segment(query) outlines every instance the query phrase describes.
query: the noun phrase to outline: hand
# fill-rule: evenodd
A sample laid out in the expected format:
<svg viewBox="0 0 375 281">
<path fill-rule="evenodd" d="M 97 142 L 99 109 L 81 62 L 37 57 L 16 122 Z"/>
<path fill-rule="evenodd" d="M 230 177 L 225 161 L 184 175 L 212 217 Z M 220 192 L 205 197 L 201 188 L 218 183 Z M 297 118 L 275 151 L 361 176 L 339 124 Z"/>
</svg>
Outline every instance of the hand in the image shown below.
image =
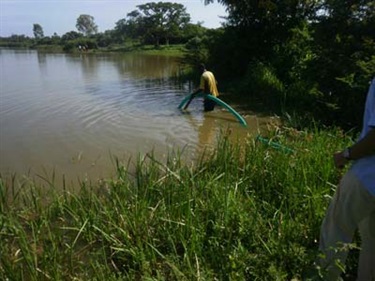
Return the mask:
<svg viewBox="0 0 375 281">
<path fill-rule="evenodd" d="M 334 163 L 336 168 L 341 169 L 345 167 L 345 165 L 350 161 L 344 157 L 342 152 L 338 152 L 333 155 Z"/>
</svg>

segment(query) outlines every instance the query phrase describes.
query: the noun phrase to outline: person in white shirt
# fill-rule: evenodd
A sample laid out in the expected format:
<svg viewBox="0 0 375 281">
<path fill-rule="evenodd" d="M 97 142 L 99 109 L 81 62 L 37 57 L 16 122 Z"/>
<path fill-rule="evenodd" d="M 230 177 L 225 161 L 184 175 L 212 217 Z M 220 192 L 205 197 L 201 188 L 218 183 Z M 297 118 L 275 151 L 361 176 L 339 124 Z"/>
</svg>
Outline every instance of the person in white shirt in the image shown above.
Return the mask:
<svg viewBox="0 0 375 281">
<path fill-rule="evenodd" d="M 358 265 L 357 281 L 375 281 L 375 77 L 371 82 L 367 96 L 363 120 L 363 127 L 357 142 L 350 147 L 333 155 L 334 163 L 337 168 L 342 169 L 350 162 L 352 162 L 351 166 L 342 178 L 331 201 L 322 224 L 320 234 L 319 249 L 323 255 L 319 260 L 319 265 L 326 274 L 323 280 L 338 280 L 341 274 L 341 270 L 338 264 L 344 265 L 348 254 L 348 249 L 342 246 L 352 242 L 356 230 L 359 229 L 361 240 L 361 247 Z"/>
</svg>

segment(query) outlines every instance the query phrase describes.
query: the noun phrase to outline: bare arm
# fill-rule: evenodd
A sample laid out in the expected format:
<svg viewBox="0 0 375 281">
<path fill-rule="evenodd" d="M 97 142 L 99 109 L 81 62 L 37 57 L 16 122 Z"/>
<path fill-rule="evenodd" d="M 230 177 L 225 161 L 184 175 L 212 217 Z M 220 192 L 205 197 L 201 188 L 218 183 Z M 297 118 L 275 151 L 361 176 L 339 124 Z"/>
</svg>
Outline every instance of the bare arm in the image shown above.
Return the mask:
<svg viewBox="0 0 375 281">
<path fill-rule="evenodd" d="M 354 160 L 360 159 L 360 158 L 368 156 L 375 154 L 375 129 L 372 129 L 364 138 L 355 144 L 351 147 L 351 158 Z"/>
<path fill-rule="evenodd" d="M 350 159 L 355 160 L 357 160 L 367 156 L 374 155 L 375 153 L 375 128 L 371 129 L 366 136 L 358 142 L 354 144 L 354 145 L 350 147 Z M 334 162 L 336 167 L 338 168 L 342 168 L 350 161 L 344 157 L 344 153 L 342 152 L 338 152 L 334 154 Z"/>
</svg>

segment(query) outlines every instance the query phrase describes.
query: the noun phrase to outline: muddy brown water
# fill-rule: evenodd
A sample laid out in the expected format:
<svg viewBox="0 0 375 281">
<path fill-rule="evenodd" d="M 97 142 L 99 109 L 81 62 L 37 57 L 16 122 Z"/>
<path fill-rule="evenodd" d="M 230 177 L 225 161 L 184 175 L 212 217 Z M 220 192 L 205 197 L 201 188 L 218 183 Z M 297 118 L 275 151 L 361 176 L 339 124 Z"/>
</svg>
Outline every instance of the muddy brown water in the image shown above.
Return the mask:
<svg viewBox="0 0 375 281">
<path fill-rule="evenodd" d="M 0 173 L 3 178 L 9 178 L 14 175 L 51 180 L 54 174 L 58 183 L 64 175 L 65 180 L 72 183 L 89 179 L 93 181 L 114 176 L 114 157 L 125 163 L 131 160 L 151 152 L 162 160 L 171 151 L 181 150 L 189 160 L 193 160 L 202 149 L 213 146 L 221 130 L 230 128 L 233 139 L 245 139 L 248 134 L 254 134 L 266 126 L 273 119 L 269 117 L 261 117 L 248 113 L 242 113 L 249 126 L 244 127 L 226 110 L 219 107 L 212 112 L 204 113 L 200 99 L 194 100 L 185 113 L 177 108 L 183 98 L 194 89 L 195 81 L 183 82 L 178 78 L 181 72 L 181 68 L 176 58 L 156 55 L 128 54 L 53 54 L 27 50 L 0 49 Z"/>
</svg>

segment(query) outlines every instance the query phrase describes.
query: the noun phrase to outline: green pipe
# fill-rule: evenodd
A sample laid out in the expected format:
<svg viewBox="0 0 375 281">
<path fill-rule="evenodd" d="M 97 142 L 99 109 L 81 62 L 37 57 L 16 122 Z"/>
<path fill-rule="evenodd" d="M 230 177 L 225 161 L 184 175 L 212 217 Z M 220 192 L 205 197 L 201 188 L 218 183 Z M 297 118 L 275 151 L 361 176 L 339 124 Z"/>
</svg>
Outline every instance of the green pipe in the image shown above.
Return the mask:
<svg viewBox="0 0 375 281">
<path fill-rule="evenodd" d="M 194 96 L 192 95 L 194 94 L 190 94 L 184 98 L 178 107 L 180 109 L 188 102 L 193 99 L 197 97 L 202 97 L 207 98 L 214 101 L 219 105 L 220 105 L 225 108 L 236 117 L 241 124 L 246 127 L 247 125 L 247 123 L 245 119 L 236 111 L 229 105 L 220 99 L 212 95 L 203 93 L 199 93 Z"/>
<path fill-rule="evenodd" d="M 194 97 L 193 94 L 190 94 L 185 97 L 182 101 L 178 107 L 180 109 L 189 101 L 191 100 L 189 99 L 194 99 L 196 97 L 204 97 L 205 94 L 201 93 L 197 93 L 199 94 L 196 94 Z"/>
<path fill-rule="evenodd" d="M 264 138 L 259 135 L 256 138 L 256 140 L 268 145 L 278 150 L 280 150 L 287 153 L 293 153 L 296 152 L 292 149 L 282 145 L 276 142 L 271 141 L 270 139 Z"/>
</svg>

